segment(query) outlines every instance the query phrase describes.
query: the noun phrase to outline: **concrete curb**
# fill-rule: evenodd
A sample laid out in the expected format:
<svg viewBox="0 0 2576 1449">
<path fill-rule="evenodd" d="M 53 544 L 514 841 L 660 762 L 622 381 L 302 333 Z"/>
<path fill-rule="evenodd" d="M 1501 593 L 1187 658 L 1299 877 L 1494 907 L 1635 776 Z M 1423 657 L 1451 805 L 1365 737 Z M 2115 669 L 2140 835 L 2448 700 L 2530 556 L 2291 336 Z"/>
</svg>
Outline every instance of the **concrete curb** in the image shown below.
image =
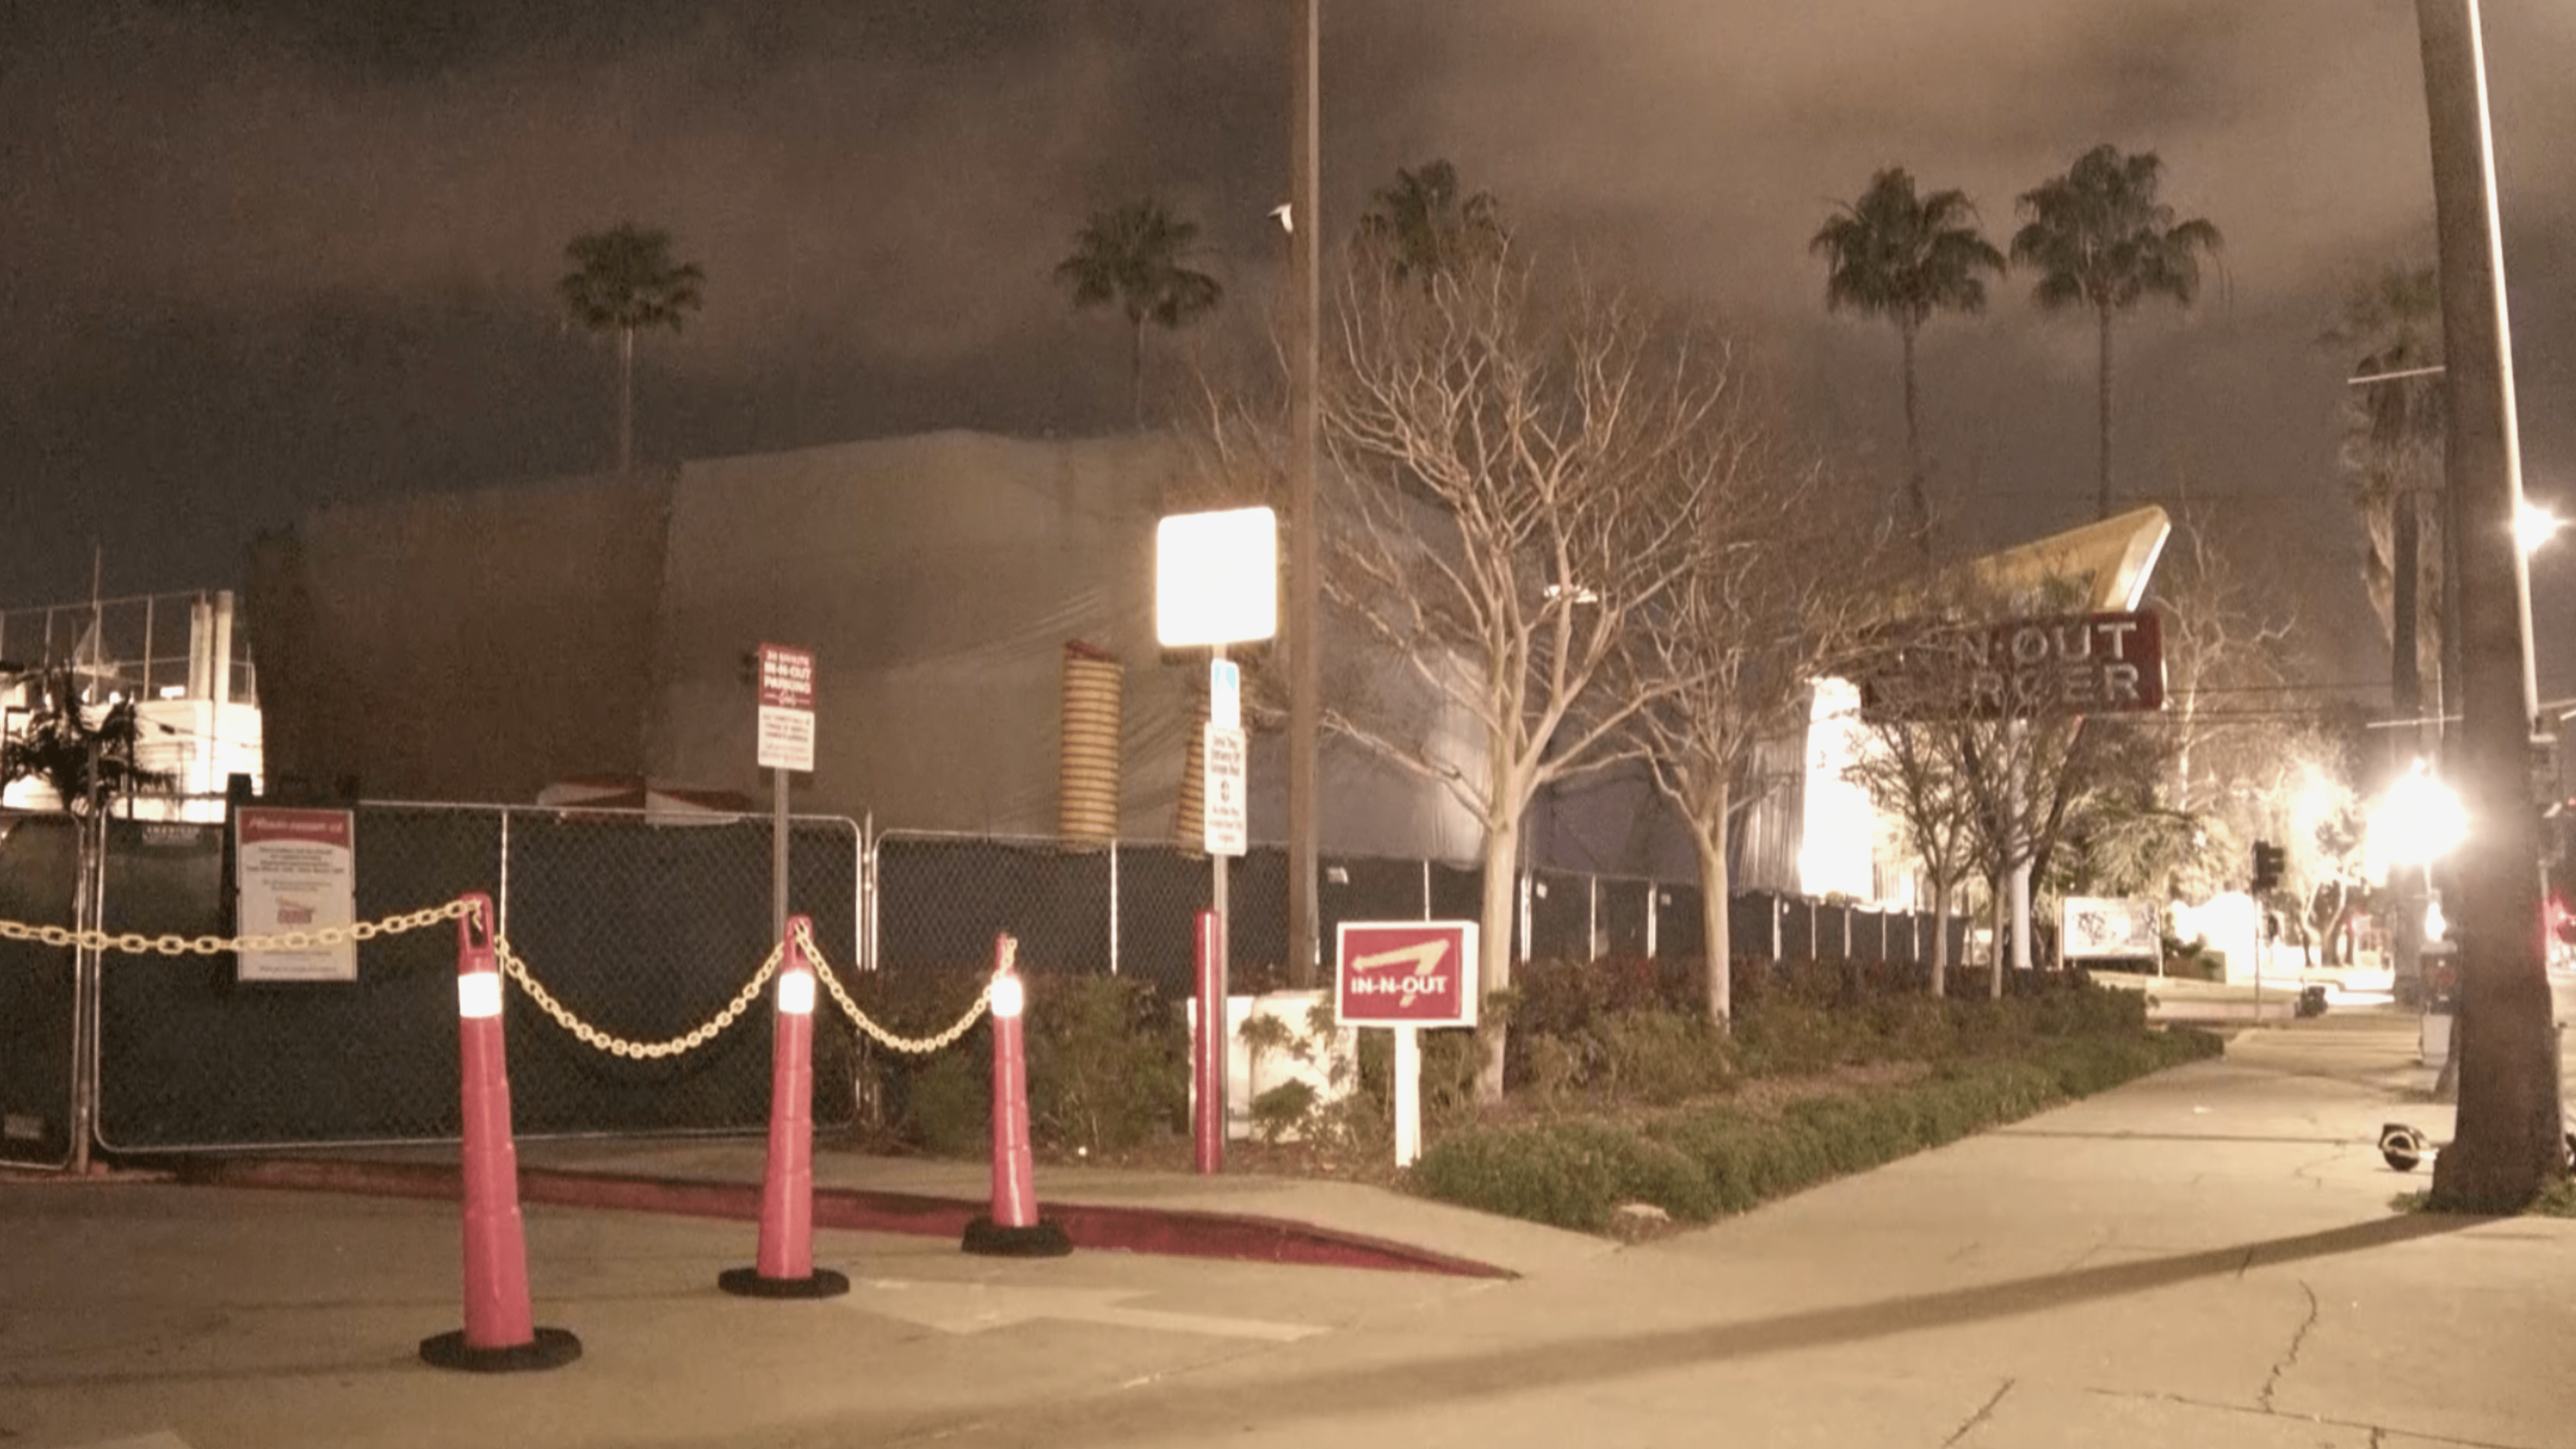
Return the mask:
<svg viewBox="0 0 2576 1449">
<path fill-rule="evenodd" d="M 1077 1248 L 1270 1263 L 1412 1272 L 1485 1279 L 1517 1279 L 1509 1269 L 1386 1240 L 1282 1219 L 1182 1209 L 1154 1209 L 1057 1201 L 1046 1203 L 1046 1216 L 1061 1225 Z M 454 1165 L 265 1157 L 192 1159 L 177 1168 L 177 1179 L 193 1185 L 344 1193 L 453 1201 L 461 1196 L 461 1173 Z M 518 1171 L 521 1202 L 757 1222 L 760 1212 L 761 1184 L 523 1167 Z M 961 1238 L 968 1222 L 990 1209 L 984 1201 L 817 1185 L 814 1191 L 814 1225 L 825 1228 Z"/>
</svg>

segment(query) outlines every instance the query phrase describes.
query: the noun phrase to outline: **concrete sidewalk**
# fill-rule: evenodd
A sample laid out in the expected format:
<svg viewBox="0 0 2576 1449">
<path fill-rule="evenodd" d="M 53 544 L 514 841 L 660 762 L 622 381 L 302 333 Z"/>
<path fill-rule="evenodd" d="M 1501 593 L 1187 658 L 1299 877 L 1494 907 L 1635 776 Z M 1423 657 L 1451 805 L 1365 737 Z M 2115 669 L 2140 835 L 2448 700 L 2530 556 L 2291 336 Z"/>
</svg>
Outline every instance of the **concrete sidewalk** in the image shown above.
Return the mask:
<svg viewBox="0 0 2576 1449">
<path fill-rule="evenodd" d="M 2446 1139 L 2448 1113 L 2421 1102 L 2411 1017 L 2342 1013 L 2236 1037 L 2228 1054 L 1700 1230 L 1630 1249 L 1345 1184 L 1058 1173 L 1040 1177 L 1040 1194 L 1307 1218 L 1463 1256 L 1513 1257 L 1516 1282 L 1088 1252 L 1048 1263 L 970 1259 L 933 1238 L 820 1232 L 816 1257 L 858 1280 L 849 1298 L 780 1305 L 715 1293 L 714 1273 L 750 1260 L 744 1224 L 541 1207 L 528 1210 L 538 1321 L 581 1334 L 585 1358 L 555 1373 L 488 1380 L 421 1367 L 412 1346 L 458 1321 L 454 1207 L 422 1202 L 143 1184 L 0 1184 L 0 1440 L 17 1449 L 250 1449 L 254 1446 L 1114 1445 L 1811 1445 L 1978 1449 L 2080 1445 L 2372 1449 L 2576 1446 L 2576 1222 L 2402 1216 L 2388 1201 L 2427 1180 L 2388 1171 L 2371 1145 L 2382 1121 L 2405 1120 Z M 739 1176 L 758 1144 L 532 1146 L 531 1164 Z M 933 1192 L 979 1192 L 980 1170 L 825 1156 L 824 1172 Z"/>
</svg>

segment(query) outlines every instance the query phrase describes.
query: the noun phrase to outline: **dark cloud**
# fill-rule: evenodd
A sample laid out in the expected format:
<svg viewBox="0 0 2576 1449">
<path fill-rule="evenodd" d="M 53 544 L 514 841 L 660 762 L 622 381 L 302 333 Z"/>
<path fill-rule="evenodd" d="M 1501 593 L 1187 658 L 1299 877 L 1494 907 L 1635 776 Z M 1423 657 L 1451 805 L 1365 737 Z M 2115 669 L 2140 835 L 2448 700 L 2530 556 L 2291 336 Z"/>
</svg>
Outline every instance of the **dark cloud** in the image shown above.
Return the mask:
<svg viewBox="0 0 2576 1449">
<path fill-rule="evenodd" d="M 324 500 L 571 471 L 606 456 L 607 359 L 556 324 L 548 292 L 568 237 L 628 217 L 669 228 L 709 273 L 706 308 L 681 338 L 649 341 L 642 387 L 647 453 L 706 455 L 945 425 L 1062 433 L 1117 426 L 1123 411 L 1117 327 L 1069 314 L 1047 273 L 1086 210 L 1151 190 L 1203 220 L 1242 334 L 1275 296 L 1278 237 L 1264 214 L 1284 196 L 1287 7 L 1162 0 L 791 0 L 544 5 L 500 0 L 81 0 L 0 11 L 0 602 L 21 603 L 84 591 L 89 537 L 103 538 L 118 591 L 230 582 L 243 538 Z M 2125 487 L 2198 496 L 2280 557 L 2355 670 L 2371 656 L 2333 453 L 2341 360 L 2314 344 L 2350 271 L 2429 249 L 2430 189 L 2412 8 L 2405 0 L 1818 1 L 1787 8 L 1728 0 L 1328 0 L 1327 222 L 1338 231 L 1396 167 L 1447 154 L 1536 236 L 1759 333 L 1804 408 L 1851 457 L 1888 460 L 1897 444 L 1892 343 L 1881 326 L 1825 317 L 1806 240 L 1827 208 L 1888 163 L 1970 193 L 1999 237 L 2014 225 L 2013 198 L 2100 140 L 2164 155 L 2170 201 L 2225 228 L 2225 269 L 2192 315 L 2148 310 L 2122 325 L 2117 432 Z M 1935 325 L 1924 358 L 1940 491 L 1968 530 L 1992 537 L 2079 521 L 2090 509 L 2090 330 L 2031 312 L 2022 283 L 2006 282 L 1986 318 Z M 2576 266 L 2561 253 L 2576 177 L 2554 138 L 2576 126 L 2576 98 L 2554 74 L 2576 31 L 2563 7 L 2490 7 L 2496 114 L 2532 488 L 2573 502 Z M 2536 589 L 2544 619 L 2576 607 L 2544 565 Z"/>
</svg>

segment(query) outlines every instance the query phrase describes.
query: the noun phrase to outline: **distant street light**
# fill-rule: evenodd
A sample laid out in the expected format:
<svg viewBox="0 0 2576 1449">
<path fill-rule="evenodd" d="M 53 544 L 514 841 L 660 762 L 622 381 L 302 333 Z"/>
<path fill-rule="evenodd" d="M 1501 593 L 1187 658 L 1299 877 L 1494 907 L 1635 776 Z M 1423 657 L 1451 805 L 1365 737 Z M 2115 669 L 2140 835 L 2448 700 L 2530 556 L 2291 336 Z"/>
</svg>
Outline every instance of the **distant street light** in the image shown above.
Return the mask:
<svg viewBox="0 0 2576 1449">
<path fill-rule="evenodd" d="M 2526 501 L 2521 504 L 2515 524 L 2515 534 L 2522 553 L 2527 557 L 2549 541 L 2563 525 L 2563 521 L 2544 508 Z"/>
<path fill-rule="evenodd" d="M 2466 837 L 2466 815 L 2458 795 L 2428 773 L 2421 759 L 2393 784 L 2371 821 L 2371 854 L 2385 863 L 2409 865 L 2428 863 L 2448 853 Z"/>
</svg>

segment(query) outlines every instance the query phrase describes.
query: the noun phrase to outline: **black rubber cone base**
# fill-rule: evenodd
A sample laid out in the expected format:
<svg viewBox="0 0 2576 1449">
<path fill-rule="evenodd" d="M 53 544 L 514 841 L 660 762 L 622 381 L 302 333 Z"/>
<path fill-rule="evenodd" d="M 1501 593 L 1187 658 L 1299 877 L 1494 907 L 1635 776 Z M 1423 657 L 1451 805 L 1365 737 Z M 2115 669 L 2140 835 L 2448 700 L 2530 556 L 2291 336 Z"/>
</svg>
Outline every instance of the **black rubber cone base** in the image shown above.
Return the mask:
<svg viewBox="0 0 2576 1449">
<path fill-rule="evenodd" d="M 998 1225 L 988 1217 L 977 1217 L 969 1222 L 964 1231 L 962 1245 L 964 1251 L 981 1255 L 1030 1258 L 1066 1256 L 1073 1252 L 1073 1243 L 1057 1223 L 1042 1219 L 1033 1226 L 1013 1227 Z"/>
<path fill-rule="evenodd" d="M 2391 1168 L 2403 1172 L 2411 1171 L 2420 1164 L 2427 1152 L 2428 1146 L 2419 1130 L 2402 1124 L 2391 1123 L 2383 1126 L 2377 1145 L 2383 1158 Z"/>
<path fill-rule="evenodd" d="M 774 1299 L 808 1299 L 832 1297 L 846 1294 L 851 1287 L 848 1278 L 840 1272 L 818 1268 L 804 1278 L 773 1278 L 761 1276 L 756 1267 L 724 1270 L 719 1276 L 718 1285 L 725 1292 L 739 1296 Z"/>
<path fill-rule="evenodd" d="M 530 1343 L 500 1348 L 469 1348 L 462 1330 L 441 1334 L 420 1342 L 420 1358 L 434 1366 L 480 1373 L 519 1372 L 552 1369 L 569 1364 L 581 1357 L 583 1347 L 575 1334 L 563 1329 L 538 1327 Z"/>
</svg>

